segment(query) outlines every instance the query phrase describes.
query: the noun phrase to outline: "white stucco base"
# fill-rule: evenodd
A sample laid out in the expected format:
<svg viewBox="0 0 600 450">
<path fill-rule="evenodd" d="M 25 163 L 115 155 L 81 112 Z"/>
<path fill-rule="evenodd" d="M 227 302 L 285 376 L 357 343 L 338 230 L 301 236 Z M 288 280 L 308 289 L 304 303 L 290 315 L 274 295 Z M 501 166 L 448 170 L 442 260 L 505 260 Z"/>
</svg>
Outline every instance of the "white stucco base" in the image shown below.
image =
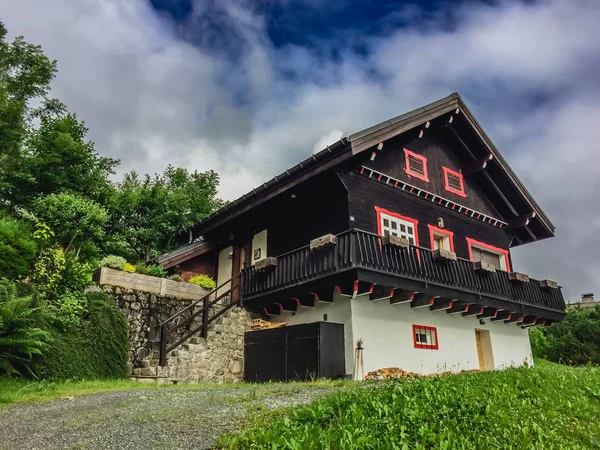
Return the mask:
<svg viewBox="0 0 600 450">
<path fill-rule="evenodd" d="M 460 314 L 449 315 L 444 311 L 431 312 L 428 308 L 411 308 L 410 304 L 390 305 L 388 300 L 373 302 L 365 295 L 353 299 L 337 296 L 332 304 L 320 304 L 313 308 L 301 308 L 296 314 L 286 313 L 280 316 L 271 316 L 272 321 L 286 321 L 289 325 L 324 321 L 324 314 L 327 314 L 327 321 L 345 324 L 345 346 L 346 370 L 348 374 L 353 373 L 355 341 L 362 337 L 363 343 L 364 373 L 386 367 L 399 367 L 407 371 L 423 374 L 479 369 L 475 330 L 489 330 L 493 359 L 490 367 L 500 369 L 527 364 L 533 364 L 528 332 L 513 324 L 506 324 L 485 319 L 485 324 L 481 325 L 476 317 L 464 317 Z M 436 327 L 439 348 L 435 350 L 414 347 L 412 324 Z"/>
</svg>

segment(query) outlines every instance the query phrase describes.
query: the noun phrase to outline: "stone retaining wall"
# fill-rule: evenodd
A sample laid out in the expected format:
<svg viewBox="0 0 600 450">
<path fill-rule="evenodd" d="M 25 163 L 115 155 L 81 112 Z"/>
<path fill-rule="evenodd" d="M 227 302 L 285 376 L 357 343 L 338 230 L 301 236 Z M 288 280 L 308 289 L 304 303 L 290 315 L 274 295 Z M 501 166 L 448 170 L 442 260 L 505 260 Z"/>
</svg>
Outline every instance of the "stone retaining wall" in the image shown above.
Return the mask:
<svg viewBox="0 0 600 450">
<path fill-rule="evenodd" d="M 202 381 L 243 381 L 244 333 L 250 329 L 250 318 L 246 310 L 236 307 L 230 309 L 209 326 L 208 339 L 202 339 L 199 335 L 191 339 L 168 355 L 168 364 L 164 367 L 158 367 L 160 343 L 160 323 L 189 305 L 190 301 L 109 285 L 102 285 L 102 289 L 114 298 L 117 304 L 126 317 L 130 325 L 129 342 L 129 356 L 130 372 L 133 376 L 166 378 L 170 381 L 195 382 Z M 184 334 L 201 324 L 201 314 L 195 320 L 172 335 L 170 341 L 173 342 Z M 192 308 L 181 316 L 179 320 L 184 320 L 200 308 Z M 210 311 L 212 317 L 223 306 L 217 306 Z"/>
</svg>

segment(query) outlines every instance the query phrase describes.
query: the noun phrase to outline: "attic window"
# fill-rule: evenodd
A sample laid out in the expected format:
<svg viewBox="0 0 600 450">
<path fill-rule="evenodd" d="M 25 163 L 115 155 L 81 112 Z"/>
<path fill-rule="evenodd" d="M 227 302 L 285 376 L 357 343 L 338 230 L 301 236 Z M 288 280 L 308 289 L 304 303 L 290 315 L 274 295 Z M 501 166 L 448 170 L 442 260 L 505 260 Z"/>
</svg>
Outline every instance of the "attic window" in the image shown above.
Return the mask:
<svg viewBox="0 0 600 450">
<path fill-rule="evenodd" d="M 429 182 L 427 166 L 427 158 L 423 156 L 404 148 L 405 156 L 405 171 L 408 175 L 416 178 L 426 182 Z"/>
<path fill-rule="evenodd" d="M 444 174 L 445 188 L 446 191 L 453 193 L 462 197 L 466 197 L 467 196 L 465 192 L 463 175 L 460 172 L 454 171 L 446 167 L 443 167 Z"/>
</svg>

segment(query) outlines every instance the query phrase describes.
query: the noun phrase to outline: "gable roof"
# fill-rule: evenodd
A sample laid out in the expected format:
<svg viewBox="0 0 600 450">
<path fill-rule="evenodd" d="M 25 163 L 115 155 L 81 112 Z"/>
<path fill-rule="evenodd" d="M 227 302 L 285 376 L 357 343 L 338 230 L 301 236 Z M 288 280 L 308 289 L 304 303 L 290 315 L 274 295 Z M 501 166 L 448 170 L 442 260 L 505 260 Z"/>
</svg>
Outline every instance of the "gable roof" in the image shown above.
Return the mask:
<svg viewBox="0 0 600 450">
<path fill-rule="evenodd" d="M 482 163 L 485 170 L 478 170 L 477 181 L 493 198 L 494 206 L 503 213 L 503 218 L 515 232 L 516 241 L 513 246 L 553 236 L 555 227 L 514 172 L 457 93 L 454 93 L 446 97 L 343 138 L 230 203 L 184 231 L 190 234 L 190 238 L 201 235 L 310 178 L 372 148 L 382 142 L 435 120 L 439 121 L 444 120 L 446 129 L 461 150 L 465 165 L 473 166 Z"/>
</svg>

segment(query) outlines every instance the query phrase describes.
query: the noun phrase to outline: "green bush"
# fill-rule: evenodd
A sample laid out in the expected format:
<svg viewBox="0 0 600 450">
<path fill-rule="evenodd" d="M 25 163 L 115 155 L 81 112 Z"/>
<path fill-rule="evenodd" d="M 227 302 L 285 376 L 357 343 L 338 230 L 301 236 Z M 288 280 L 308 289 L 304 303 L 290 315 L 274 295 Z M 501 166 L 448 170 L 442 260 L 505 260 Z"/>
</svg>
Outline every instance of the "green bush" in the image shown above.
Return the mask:
<svg viewBox="0 0 600 450">
<path fill-rule="evenodd" d="M 105 267 L 119 270 L 123 270 L 124 265 L 127 264 L 126 259 L 120 256 L 112 255 L 108 255 L 101 259 L 99 263 L 99 267 Z"/>
<path fill-rule="evenodd" d="M 542 356 L 552 361 L 573 365 L 594 364 L 600 364 L 600 305 L 593 308 L 584 308 L 576 307 L 567 309 L 567 313 L 563 321 L 542 329 L 529 332 L 532 337 L 532 350 L 539 353 L 539 347 L 538 343 L 543 341 L 536 336 L 538 331 L 543 334 L 546 342 L 546 347 L 542 349 Z"/>
<path fill-rule="evenodd" d="M 32 295 L 21 297 L 12 283 L 0 283 L 0 373 L 15 374 L 25 374 L 30 372 L 30 365 L 34 356 L 41 355 L 46 348 L 51 335 L 37 326 L 41 323 L 41 308 L 35 307 Z"/>
<path fill-rule="evenodd" d="M 33 231 L 26 223 L 10 218 L 0 218 L 0 276 L 10 280 L 14 280 L 21 279 L 27 276 L 35 260 L 37 249 L 37 245 L 33 237 Z"/>
<path fill-rule="evenodd" d="M 181 282 L 183 281 L 182 277 L 178 274 L 174 274 L 167 277 L 167 278 L 171 280 Z"/>
<path fill-rule="evenodd" d="M 537 358 L 546 358 L 548 351 L 548 342 L 545 334 L 543 330 L 534 326 L 529 329 L 529 335 L 532 352 L 533 356 Z"/>
<path fill-rule="evenodd" d="M 200 286 L 206 289 L 212 290 L 216 287 L 216 283 L 214 279 L 211 277 L 207 275 L 201 274 L 190 278 L 189 283 L 195 284 Z"/>
<path fill-rule="evenodd" d="M 42 378 L 50 380 L 75 379 L 122 378 L 126 376 L 127 372 L 128 338 L 128 324 L 123 314 L 109 295 L 103 292 L 91 292 L 86 295 L 88 301 L 86 317 L 78 327 L 65 331 L 55 326 L 51 331 L 53 341 L 46 352 L 45 357 L 35 364 L 35 373 Z"/>
<path fill-rule="evenodd" d="M 143 273 L 146 275 L 157 277 L 166 278 L 168 274 L 167 273 L 160 264 L 153 264 L 152 265 L 144 266 L 142 274 Z"/>
</svg>

